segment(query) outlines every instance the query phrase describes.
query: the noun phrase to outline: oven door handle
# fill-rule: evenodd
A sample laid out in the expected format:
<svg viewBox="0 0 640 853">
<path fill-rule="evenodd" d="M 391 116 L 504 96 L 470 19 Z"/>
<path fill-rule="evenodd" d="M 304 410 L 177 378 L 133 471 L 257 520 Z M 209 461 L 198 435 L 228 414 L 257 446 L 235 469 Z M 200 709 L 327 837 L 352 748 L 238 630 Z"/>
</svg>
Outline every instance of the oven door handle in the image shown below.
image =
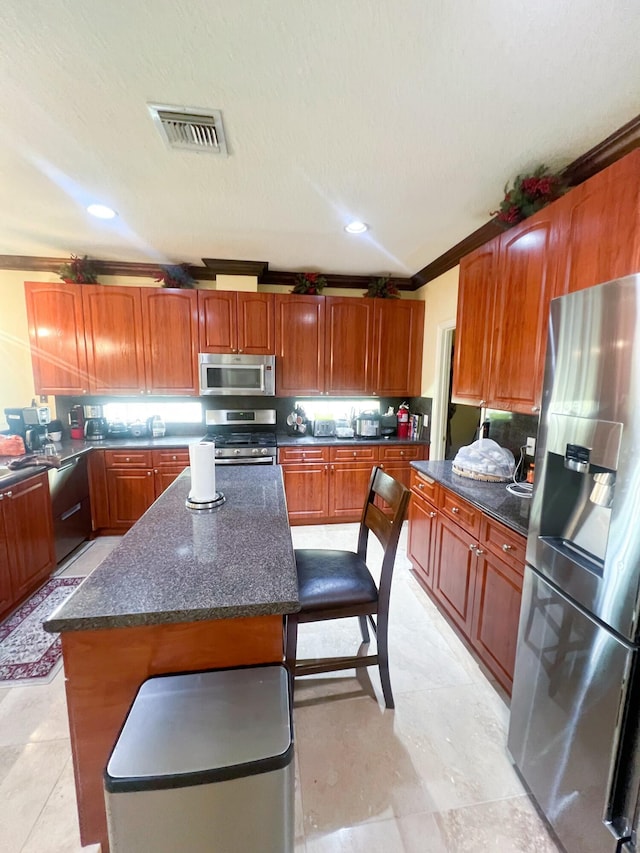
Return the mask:
<svg viewBox="0 0 640 853">
<path fill-rule="evenodd" d="M 260 464 L 265 465 L 270 465 L 275 464 L 275 458 L 271 456 L 266 456 L 262 457 L 225 457 L 215 459 L 215 465 L 255 465 Z"/>
</svg>

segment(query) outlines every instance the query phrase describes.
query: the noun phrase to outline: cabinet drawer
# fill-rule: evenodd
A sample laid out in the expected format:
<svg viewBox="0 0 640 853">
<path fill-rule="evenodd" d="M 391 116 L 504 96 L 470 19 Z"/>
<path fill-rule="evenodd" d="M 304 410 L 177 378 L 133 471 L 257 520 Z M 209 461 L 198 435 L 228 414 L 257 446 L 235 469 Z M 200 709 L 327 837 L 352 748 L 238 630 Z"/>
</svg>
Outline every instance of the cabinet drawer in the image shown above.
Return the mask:
<svg viewBox="0 0 640 853">
<path fill-rule="evenodd" d="M 153 467 L 176 467 L 182 465 L 187 466 L 190 464 L 189 455 L 189 450 L 185 448 L 175 448 L 163 450 L 152 450 Z"/>
<path fill-rule="evenodd" d="M 526 545 L 526 538 L 512 530 L 503 524 L 483 514 L 481 532 L 479 537 L 482 544 L 489 550 L 506 561 L 522 573 L 524 568 Z"/>
<path fill-rule="evenodd" d="M 443 488 L 440 492 L 439 508 L 443 513 L 469 533 L 477 537 L 479 533 L 482 515 L 481 511 L 461 498 L 456 494 L 448 490 Z"/>
<path fill-rule="evenodd" d="M 105 463 L 107 468 L 120 467 L 142 467 L 146 468 L 151 467 L 151 451 L 147 450 L 130 449 L 124 450 L 105 450 Z"/>
<path fill-rule="evenodd" d="M 343 461 L 351 461 L 356 460 L 361 461 L 374 462 L 378 462 L 378 447 L 371 445 L 359 445 L 357 446 L 351 446 L 335 447 L 329 448 L 330 452 L 330 461 L 334 462 Z"/>
<path fill-rule="evenodd" d="M 312 446 L 308 445 L 303 447 L 282 447 L 278 449 L 278 460 L 280 464 L 291 462 L 329 462 L 329 448 L 325 446 Z"/>
<path fill-rule="evenodd" d="M 400 461 L 409 461 L 422 459 L 424 450 L 423 446 L 415 445 L 405 446 L 397 445 L 385 446 L 379 447 L 380 461 L 389 461 L 393 460 Z"/>
<path fill-rule="evenodd" d="M 411 469 L 411 476 L 410 487 L 413 492 L 420 497 L 430 502 L 437 507 L 438 491 L 438 484 L 427 475 L 419 473 L 415 469 Z"/>
</svg>

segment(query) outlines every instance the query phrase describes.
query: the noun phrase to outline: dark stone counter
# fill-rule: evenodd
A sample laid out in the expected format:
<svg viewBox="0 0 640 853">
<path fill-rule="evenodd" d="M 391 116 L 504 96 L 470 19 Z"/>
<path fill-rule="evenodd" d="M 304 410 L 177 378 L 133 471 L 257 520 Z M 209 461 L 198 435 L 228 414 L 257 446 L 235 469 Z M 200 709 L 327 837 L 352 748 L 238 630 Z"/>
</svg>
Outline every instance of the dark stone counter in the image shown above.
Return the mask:
<svg viewBox="0 0 640 853">
<path fill-rule="evenodd" d="M 452 471 L 452 463 L 448 461 L 411 461 L 411 466 L 430 477 L 476 506 L 484 512 L 522 535 L 527 536 L 531 500 L 513 495 L 506 490 L 508 483 L 492 483 L 474 480 L 460 476 Z"/>
<path fill-rule="evenodd" d="M 182 473 L 123 538 L 115 549 L 45 623 L 46 630 L 53 632 L 147 625 L 287 613 L 299 610 L 295 563 L 280 466 L 216 467 L 216 488 L 224 493 L 226 501 L 221 507 L 208 511 L 188 510 L 184 504 L 191 485 L 189 469 Z"/>
</svg>

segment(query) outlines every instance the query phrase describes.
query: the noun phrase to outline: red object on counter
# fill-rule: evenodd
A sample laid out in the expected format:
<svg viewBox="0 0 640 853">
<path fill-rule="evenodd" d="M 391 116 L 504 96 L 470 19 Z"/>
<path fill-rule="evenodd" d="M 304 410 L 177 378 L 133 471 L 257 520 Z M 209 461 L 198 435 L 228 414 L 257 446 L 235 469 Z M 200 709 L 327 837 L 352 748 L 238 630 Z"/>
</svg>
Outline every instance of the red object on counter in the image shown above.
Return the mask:
<svg viewBox="0 0 640 853">
<path fill-rule="evenodd" d="M 409 408 L 405 405 L 399 406 L 397 414 L 397 438 L 409 438 L 410 429 L 409 426 Z"/>
</svg>

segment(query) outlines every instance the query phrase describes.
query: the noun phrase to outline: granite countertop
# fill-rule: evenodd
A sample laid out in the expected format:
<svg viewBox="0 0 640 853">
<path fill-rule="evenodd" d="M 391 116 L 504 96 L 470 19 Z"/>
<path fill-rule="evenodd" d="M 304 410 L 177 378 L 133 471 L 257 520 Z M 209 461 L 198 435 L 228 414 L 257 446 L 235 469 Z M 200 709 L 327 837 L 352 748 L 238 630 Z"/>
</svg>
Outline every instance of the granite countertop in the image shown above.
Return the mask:
<svg viewBox="0 0 640 853">
<path fill-rule="evenodd" d="M 213 510 L 188 510 L 184 504 L 191 485 L 189 469 L 185 470 L 145 513 L 111 553 L 43 625 L 50 632 L 100 629 L 289 613 L 299 609 L 295 562 L 280 466 L 223 466 L 216 468 L 216 488 L 224 493 L 227 502 Z"/>
<path fill-rule="evenodd" d="M 507 483 L 491 483 L 469 479 L 453 473 L 451 461 L 416 461 L 410 463 L 412 467 L 430 477 L 476 506 L 488 515 L 496 519 L 520 534 L 527 536 L 531 500 L 513 495 L 506 490 Z"/>
<path fill-rule="evenodd" d="M 301 436 L 291 435 L 284 433 L 277 433 L 277 442 L 278 446 L 293 446 L 304 445 L 327 446 L 356 446 L 360 444 L 395 445 L 414 445 L 429 446 L 429 441 L 413 439 L 403 439 L 395 437 L 367 438 L 348 438 Z"/>
<path fill-rule="evenodd" d="M 101 441 L 92 441 L 65 439 L 53 443 L 56 449 L 56 454 L 62 465 L 70 459 L 82 454 L 88 453 L 94 449 L 146 449 L 185 448 L 190 444 L 200 440 L 204 434 L 204 428 L 196 434 L 167 436 L 160 438 L 143 437 L 139 438 L 126 437 L 120 438 L 112 438 Z M 47 466 L 41 465 L 33 465 L 13 471 L 4 472 L 3 468 L 15 457 L 0 456 L 0 488 L 8 487 L 47 470 Z"/>
</svg>

